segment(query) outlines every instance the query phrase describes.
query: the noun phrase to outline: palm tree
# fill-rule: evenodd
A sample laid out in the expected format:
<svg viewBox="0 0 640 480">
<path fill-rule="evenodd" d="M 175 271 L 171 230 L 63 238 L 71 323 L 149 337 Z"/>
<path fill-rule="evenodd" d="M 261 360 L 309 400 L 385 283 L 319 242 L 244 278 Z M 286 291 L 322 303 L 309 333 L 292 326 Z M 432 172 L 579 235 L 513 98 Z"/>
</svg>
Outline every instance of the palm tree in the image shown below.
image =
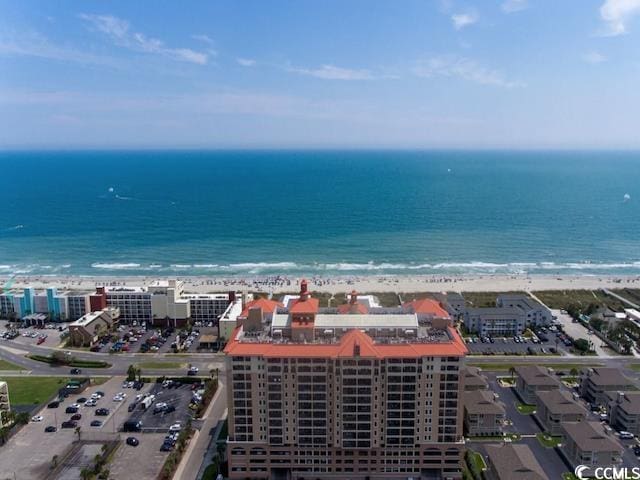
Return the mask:
<svg viewBox="0 0 640 480">
<path fill-rule="evenodd" d="M 509 372 L 511 376 L 511 379 L 513 379 L 515 375 L 516 371 L 514 366 L 512 366 L 509 368 Z"/>
<path fill-rule="evenodd" d="M 570 371 L 570 375 L 574 377 L 577 377 L 579 373 L 579 372 L 577 368 L 573 367 Z"/>
<path fill-rule="evenodd" d="M 58 455 L 53 455 L 52 459 L 51 460 L 51 469 L 55 469 L 57 467 L 58 463 L 58 459 L 59 459 Z"/>
<path fill-rule="evenodd" d="M 80 476 L 82 480 L 90 480 L 93 474 L 91 470 L 87 468 L 83 468 L 80 472 Z"/>
<path fill-rule="evenodd" d="M 78 441 L 82 440 L 81 439 L 81 427 L 79 426 L 75 428 L 75 433 L 78 437 Z"/>
</svg>

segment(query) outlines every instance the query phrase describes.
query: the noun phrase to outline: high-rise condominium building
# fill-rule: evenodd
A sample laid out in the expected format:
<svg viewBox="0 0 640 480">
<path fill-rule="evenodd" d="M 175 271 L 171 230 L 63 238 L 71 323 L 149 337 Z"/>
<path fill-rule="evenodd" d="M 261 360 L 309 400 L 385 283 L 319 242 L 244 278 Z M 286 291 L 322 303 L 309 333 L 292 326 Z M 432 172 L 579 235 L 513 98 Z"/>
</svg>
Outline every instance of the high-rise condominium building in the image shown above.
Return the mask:
<svg viewBox="0 0 640 480">
<path fill-rule="evenodd" d="M 462 387 L 460 368 L 466 349 L 446 313 L 440 317 L 399 308 L 394 310 L 381 308 L 351 309 L 351 313 L 323 313 L 302 281 L 300 294 L 267 317 L 259 306 L 242 317 L 226 348 L 229 413 L 229 476 L 235 479 L 320 479 L 461 478 L 462 442 Z"/>
</svg>

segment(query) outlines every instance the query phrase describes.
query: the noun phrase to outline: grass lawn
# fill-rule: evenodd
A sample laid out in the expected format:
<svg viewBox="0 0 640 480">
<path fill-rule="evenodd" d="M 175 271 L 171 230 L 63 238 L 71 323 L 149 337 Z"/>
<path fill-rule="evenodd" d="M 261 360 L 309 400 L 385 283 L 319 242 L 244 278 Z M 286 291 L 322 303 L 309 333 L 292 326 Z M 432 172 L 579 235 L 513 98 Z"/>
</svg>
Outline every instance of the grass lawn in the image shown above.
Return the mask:
<svg viewBox="0 0 640 480">
<path fill-rule="evenodd" d="M 507 371 L 514 367 L 526 365 L 530 365 L 530 363 L 503 363 L 499 362 L 491 363 L 487 363 L 468 361 L 465 363 L 469 366 L 475 366 L 487 371 Z M 587 364 L 555 363 L 543 364 L 544 367 L 552 368 L 558 371 L 569 371 L 573 368 L 580 370 L 585 367 L 596 367 L 603 366 L 603 364 L 595 362 Z"/>
<path fill-rule="evenodd" d="M 578 480 L 574 473 L 570 472 L 566 472 L 562 474 L 562 479 L 565 480 Z"/>
<path fill-rule="evenodd" d="M 619 300 L 600 291 L 584 290 L 553 290 L 551 291 L 534 291 L 533 293 L 544 303 L 550 308 L 559 309 L 566 309 L 571 305 L 577 305 L 582 309 L 586 308 L 589 304 L 594 303 L 600 305 L 605 305 L 615 311 L 620 311 L 628 307 Z"/>
<path fill-rule="evenodd" d="M 202 480 L 216 480 L 216 478 L 218 474 L 218 469 L 217 464 L 213 463 L 206 467 L 203 473 Z"/>
<path fill-rule="evenodd" d="M 477 472 L 481 472 L 487 468 L 485 461 L 481 454 L 473 451 L 469 451 L 469 459 L 472 464 L 471 468 Z"/>
<path fill-rule="evenodd" d="M 520 403 L 516 403 L 516 407 L 519 413 L 523 414 L 524 415 L 530 415 L 534 413 L 536 409 L 536 405 L 529 405 Z"/>
<path fill-rule="evenodd" d="M 187 363 L 175 362 L 150 361 L 147 362 L 136 363 L 136 367 L 143 369 L 149 369 L 153 370 L 158 369 L 175 369 L 186 368 Z"/>
<path fill-rule="evenodd" d="M 561 441 L 561 437 L 557 436 L 553 436 L 543 433 L 538 433 L 536 436 L 538 440 L 543 447 L 549 448 L 553 448 L 559 445 Z"/>
<path fill-rule="evenodd" d="M 3 379 L 8 385 L 10 401 L 12 405 L 32 405 L 45 402 L 61 388 L 65 386 L 69 379 L 65 377 L 48 377 L 26 376 L 24 377 L 6 377 Z"/>
<path fill-rule="evenodd" d="M 628 368 L 635 371 L 640 371 L 640 364 L 637 363 L 633 363 L 628 365 Z"/>
<path fill-rule="evenodd" d="M 23 370 L 24 368 L 12 363 L 5 360 L 0 359 L 0 371 L 15 370 Z"/>
</svg>

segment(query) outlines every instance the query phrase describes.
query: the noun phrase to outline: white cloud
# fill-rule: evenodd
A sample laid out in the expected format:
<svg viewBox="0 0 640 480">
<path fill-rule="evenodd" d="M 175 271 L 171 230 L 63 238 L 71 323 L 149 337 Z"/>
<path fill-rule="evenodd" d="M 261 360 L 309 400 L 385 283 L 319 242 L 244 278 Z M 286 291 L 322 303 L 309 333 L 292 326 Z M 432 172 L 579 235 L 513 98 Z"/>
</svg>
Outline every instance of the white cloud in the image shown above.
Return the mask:
<svg viewBox="0 0 640 480">
<path fill-rule="evenodd" d="M 586 62 L 592 64 L 597 64 L 606 61 L 606 57 L 600 53 L 596 51 L 586 52 L 582 57 L 582 59 Z"/>
<path fill-rule="evenodd" d="M 468 26 L 475 24 L 478 20 L 478 15 L 473 12 L 468 12 L 466 13 L 452 14 L 451 18 L 453 25 L 456 30 L 460 30 Z"/>
<path fill-rule="evenodd" d="M 116 45 L 135 51 L 160 55 L 177 60 L 203 65 L 207 63 L 208 59 L 208 54 L 185 48 L 169 48 L 165 46 L 163 41 L 154 38 L 150 38 L 141 33 L 131 31 L 129 22 L 114 16 L 110 15 L 80 14 L 79 17 L 89 23 L 92 27 L 108 36 Z"/>
<path fill-rule="evenodd" d="M 501 8 L 503 12 L 508 14 L 524 10 L 529 7 L 528 0 L 506 0 L 501 4 Z"/>
<path fill-rule="evenodd" d="M 115 66 L 119 63 L 113 59 L 108 57 L 98 56 L 78 50 L 72 47 L 53 43 L 40 33 L 36 32 L 22 32 L 18 33 L 5 31 L 0 34 L 0 55 L 9 56 L 28 56 L 60 61 L 73 62 L 85 64 L 95 64 Z"/>
<path fill-rule="evenodd" d="M 288 71 L 317 78 L 331 80 L 344 80 L 348 81 L 357 80 L 369 80 L 374 78 L 368 70 L 343 68 L 328 64 L 327 64 L 320 67 L 311 69 L 307 68 L 293 67 L 287 67 Z"/>
<path fill-rule="evenodd" d="M 605 36 L 615 36 L 628 33 L 628 25 L 632 17 L 640 13 L 640 0 L 605 0 L 604 4 L 600 7 L 600 14 L 602 19 L 605 23 L 605 31 L 600 33 Z"/>
<path fill-rule="evenodd" d="M 237 58 L 236 61 L 239 65 L 246 67 L 250 67 L 255 66 L 257 62 L 253 59 L 241 58 Z"/>
<path fill-rule="evenodd" d="M 506 79 L 501 72 L 483 66 L 474 60 L 467 58 L 454 55 L 440 55 L 417 61 L 412 70 L 416 76 L 425 78 L 440 77 L 456 77 L 484 85 L 488 85 L 511 88 L 525 86 L 520 82 L 515 82 Z"/>
<path fill-rule="evenodd" d="M 196 40 L 200 41 L 209 45 L 214 45 L 214 41 L 208 36 L 204 34 L 197 34 L 190 36 L 195 40 Z"/>
</svg>

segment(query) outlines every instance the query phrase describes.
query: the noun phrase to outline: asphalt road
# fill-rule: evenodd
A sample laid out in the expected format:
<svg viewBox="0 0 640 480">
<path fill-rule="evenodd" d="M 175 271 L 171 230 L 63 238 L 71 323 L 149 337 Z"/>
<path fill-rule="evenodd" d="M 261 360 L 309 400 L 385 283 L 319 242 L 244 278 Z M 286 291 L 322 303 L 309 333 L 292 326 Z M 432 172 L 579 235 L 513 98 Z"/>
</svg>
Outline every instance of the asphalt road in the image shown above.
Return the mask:
<svg viewBox="0 0 640 480">
<path fill-rule="evenodd" d="M 111 364 L 111 368 L 82 368 L 83 375 L 121 375 L 126 374 L 128 368 L 132 363 L 151 362 L 162 362 L 190 364 L 199 368 L 200 374 L 207 375 L 211 369 L 224 370 L 224 354 L 188 354 L 184 356 L 179 354 L 125 353 L 110 354 L 104 353 L 69 350 L 73 355 L 78 360 L 105 361 Z M 20 366 L 34 375 L 69 375 L 69 367 L 55 366 L 25 358 L 27 353 L 45 355 L 49 355 L 58 349 L 18 343 L 3 339 L 0 344 L 0 358 Z M 166 375 L 186 375 L 186 368 L 169 368 L 167 369 L 143 369 L 142 374 L 155 376 Z M 13 372 L 2 372 L 9 375 Z"/>
</svg>

